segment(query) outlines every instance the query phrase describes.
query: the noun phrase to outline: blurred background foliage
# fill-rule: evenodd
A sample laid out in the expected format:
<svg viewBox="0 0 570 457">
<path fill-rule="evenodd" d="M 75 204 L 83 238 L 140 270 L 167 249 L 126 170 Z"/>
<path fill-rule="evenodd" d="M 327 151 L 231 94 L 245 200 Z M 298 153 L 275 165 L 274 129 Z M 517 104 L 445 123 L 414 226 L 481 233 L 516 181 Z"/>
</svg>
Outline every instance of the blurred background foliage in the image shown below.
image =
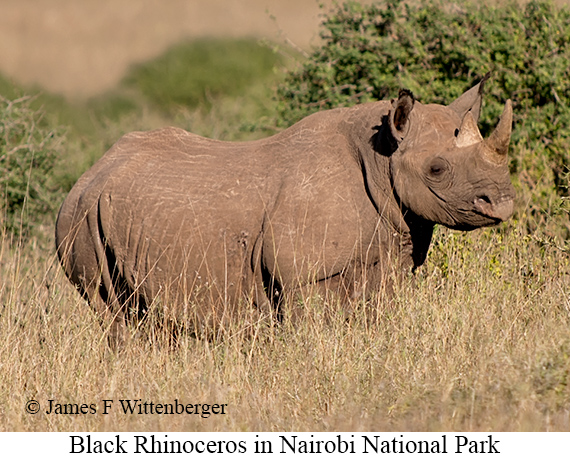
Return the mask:
<svg viewBox="0 0 570 457">
<path fill-rule="evenodd" d="M 0 209 L 0 221 L 4 230 L 17 235 L 26 235 L 34 221 L 43 216 L 55 212 L 60 188 L 54 180 L 53 170 L 57 157 L 62 151 L 64 136 L 61 128 L 53 128 L 46 123 L 41 114 L 30 108 L 33 97 L 25 97 L 9 101 L 0 97 Z"/>
<path fill-rule="evenodd" d="M 171 113 L 179 107 L 195 108 L 201 105 L 209 106 L 221 96 L 235 97 L 244 93 L 251 84 L 258 83 L 273 76 L 274 68 L 279 61 L 279 56 L 270 48 L 250 39 L 201 39 L 174 46 L 157 59 L 135 66 L 124 80 L 126 86 L 135 88 L 157 107 Z"/>
</svg>

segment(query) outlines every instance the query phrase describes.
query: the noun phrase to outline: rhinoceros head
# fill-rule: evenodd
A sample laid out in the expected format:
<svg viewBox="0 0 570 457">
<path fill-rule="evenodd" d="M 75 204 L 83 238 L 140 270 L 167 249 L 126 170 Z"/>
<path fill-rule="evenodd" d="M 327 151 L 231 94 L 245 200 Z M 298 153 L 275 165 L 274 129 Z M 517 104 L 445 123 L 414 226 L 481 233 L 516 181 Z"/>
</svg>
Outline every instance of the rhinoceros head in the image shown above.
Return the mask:
<svg viewBox="0 0 570 457">
<path fill-rule="evenodd" d="M 512 107 L 509 99 L 506 104 L 497 127 L 487 139 L 483 138 L 477 126 L 481 106 L 483 81 L 462 95 L 449 106 L 435 105 L 424 105 L 415 101 L 411 92 L 403 90 L 393 103 L 388 118 L 389 131 L 396 149 L 389 159 L 394 190 L 401 204 L 416 214 L 430 221 L 461 230 L 469 230 L 498 223 L 509 218 L 513 213 L 514 191 L 509 177 L 507 155 L 512 125 Z"/>
</svg>

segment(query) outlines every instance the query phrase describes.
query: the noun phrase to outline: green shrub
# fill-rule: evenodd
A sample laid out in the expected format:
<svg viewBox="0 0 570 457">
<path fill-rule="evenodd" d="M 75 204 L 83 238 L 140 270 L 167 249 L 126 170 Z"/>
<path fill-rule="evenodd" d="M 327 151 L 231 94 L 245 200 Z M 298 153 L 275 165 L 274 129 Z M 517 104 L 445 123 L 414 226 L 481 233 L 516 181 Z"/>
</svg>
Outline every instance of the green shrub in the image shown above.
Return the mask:
<svg viewBox="0 0 570 457">
<path fill-rule="evenodd" d="M 194 108 L 202 104 L 209 104 L 213 98 L 221 96 L 238 96 L 251 84 L 272 75 L 274 68 L 280 61 L 279 56 L 267 46 L 262 45 L 253 39 L 200 39 L 176 45 L 156 59 L 133 67 L 124 82 L 127 86 L 135 88 L 158 107 L 168 112 L 181 106 Z"/>
<path fill-rule="evenodd" d="M 480 124 L 483 135 L 488 134 L 497 121 L 506 99 L 511 98 L 514 104 L 515 120 L 510 168 L 514 179 L 522 194 L 521 204 L 534 219 L 544 212 L 553 212 L 560 203 L 560 197 L 569 195 L 567 173 L 570 163 L 570 9 L 542 1 L 533 1 L 523 6 L 516 2 L 490 4 L 470 3 L 464 0 L 449 2 L 426 0 L 408 3 L 401 0 L 386 0 L 370 5 L 363 5 L 351 2 L 342 4 L 325 17 L 322 34 L 323 44 L 295 71 L 290 73 L 278 90 L 279 116 L 282 125 L 288 125 L 317 110 L 395 97 L 401 87 L 411 89 L 419 100 L 426 103 L 449 103 L 489 71 L 493 74 L 486 86 L 485 105 Z M 567 227 L 563 236 L 568 237 Z"/>
<path fill-rule="evenodd" d="M 30 107 L 33 98 L 25 97 L 11 101 L 0 97 L 0 219 L 3 228 L 9 232 L 26 234 L 35 223 L 40 222 L 46 214 L 53 214 L 59 195 L 53 181 L 53 170 L 56 162 L 57 152 L 61 144 L 63 137 L 60 131 L 49 128 L 43 120 L 41 112 L 35 110 Z"/>
</svg>

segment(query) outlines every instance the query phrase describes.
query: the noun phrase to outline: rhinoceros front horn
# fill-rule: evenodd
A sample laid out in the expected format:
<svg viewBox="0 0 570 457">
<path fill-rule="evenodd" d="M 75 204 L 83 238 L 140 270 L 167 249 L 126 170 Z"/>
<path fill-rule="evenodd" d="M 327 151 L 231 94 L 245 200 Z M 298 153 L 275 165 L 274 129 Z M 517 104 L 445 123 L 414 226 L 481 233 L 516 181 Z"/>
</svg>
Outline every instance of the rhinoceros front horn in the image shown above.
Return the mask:
<svg viewBox="0 0 570 457">
<path fill-rule="evenodd" d="M 507 100 L 504 109 L 497 126 L 490 136 L 485 141 L 486 148 L 490 156 L 489 158 L 496 162 L 502 163 L 506 163 L 507 159 L 507 154 L 511 136 L 513 115 L 511 100 Z"/>
</svg>

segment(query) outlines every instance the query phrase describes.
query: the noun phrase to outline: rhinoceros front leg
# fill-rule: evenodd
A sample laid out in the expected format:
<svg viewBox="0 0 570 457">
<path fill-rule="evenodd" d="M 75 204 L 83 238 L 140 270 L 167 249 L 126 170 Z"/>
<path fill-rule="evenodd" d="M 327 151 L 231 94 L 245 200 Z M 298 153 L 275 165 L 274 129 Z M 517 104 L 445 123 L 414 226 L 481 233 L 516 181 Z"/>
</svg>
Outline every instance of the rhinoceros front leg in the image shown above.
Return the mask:
<svg viewBox="0 0 570 457">
<path fill-rule="evenodd" d="M 355 318 L 357 313 L 369 320 L 378 318 L 379 312 L 389 300 L 393 293 L 395 283 L 400 275 L 390 275 L 391 267 L 379 261 L 373 264 L 367 265 L 352 262 L 338 274 L 309 283 L 297 287 L 287 295 L 285 310 L 292 320 L 300 320 L 313 304 L 323 303 L 323 309 L 328 315 L 326 320 L 342 319 L 349 320 Z"/>
</svg>

